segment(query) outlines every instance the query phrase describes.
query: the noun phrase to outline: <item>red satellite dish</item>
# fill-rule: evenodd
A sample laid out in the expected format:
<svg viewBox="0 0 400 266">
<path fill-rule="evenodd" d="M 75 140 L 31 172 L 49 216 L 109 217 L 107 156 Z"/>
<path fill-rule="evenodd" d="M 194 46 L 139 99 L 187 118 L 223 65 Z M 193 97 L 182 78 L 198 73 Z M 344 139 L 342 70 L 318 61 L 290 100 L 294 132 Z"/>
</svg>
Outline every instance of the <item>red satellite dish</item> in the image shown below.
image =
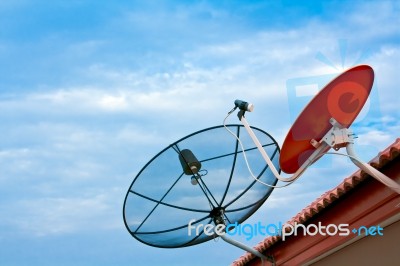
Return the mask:
<svg viewBox="0 0 400 266">
<path fill-rule="evenodd" d="M 274 165 L 250 127 L 244 115 L 246 111 L 251 112 L 253 108 L 252 104 L 238 100 L 235 101 L 235 107 L 240 109 L 238 116 L 244 126 L 267 164 L 270 168 L 276 178 L 284 182 L 293 182 L 312 164 L 327 152 L 331 147 L 336 150 L 345 147 L 347 154 L 341 154 L 349 157 L 354 164 L 367 173 L 400 195 L 400 185 L 390 178 L 368 164 L 361 161 L 355 153 L 353 145 L 354 134 L 348 129 L 362 109 L 371 91 L 374 79 L 374 71 L 369 65 L 360 65 L 349 69 L 338 76 L 329 83 L 315 96 L 298 117 L 289 131 L 282 146 L 279 162 L 281 170 L 289 174 L 294 174 L 289 177 L 283 177 L 274 169 Z"/>
<path fill-rule="evenodd" d="M 281 150 L 280 163 L 281 169 L 287 173 L 295 173 L 311 155 L 316 149 L 311 143 L 312 140 L 320 141 L 325 134 L 333 127 L 329 122 L 331 117 L 345 127 L 348 128 L 356 118 L 367 100 L 373 84 L 374 78 L 374 73 L 372 68 L 367 65 L 360 65 L 349 69 L 338 76 L 325 86 L 309 103 L 298 117 L 289 131 L 286 137 Z M 331 148 L 328 145 L 327 149 Z"/>
</svg>

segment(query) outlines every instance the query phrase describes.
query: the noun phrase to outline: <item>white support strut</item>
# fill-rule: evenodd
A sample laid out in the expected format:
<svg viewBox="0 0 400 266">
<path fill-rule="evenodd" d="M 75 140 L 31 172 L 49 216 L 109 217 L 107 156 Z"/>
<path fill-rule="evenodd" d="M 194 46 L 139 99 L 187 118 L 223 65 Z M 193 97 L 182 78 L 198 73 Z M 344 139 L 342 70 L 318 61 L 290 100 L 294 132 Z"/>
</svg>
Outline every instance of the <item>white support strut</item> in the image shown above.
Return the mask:
<svg viewBox="0 0 400 266">
<path fill-rule="evenodd" d="M 328 146 L 327 144 L 323 142 L 317 148 L 311 155 L 300 167 L 292 176 L 285 178 L 280 175 L 271 160 L 268 155 L 264 149 L 243 115 L 240 118 L 240 120 L 246 129 L 248 133 L 258 149 L 267 164 L 276 178 L 281 181 L 286 182 L 291 182 L 297 179 L 306 169 L 308 167 L 325 152 Z"/>
<path fill-rule="evenodd" d="M 244 250 L 260 258 L 261 258 L 262 262 L 267 261 L 268 261 L 274 264 L 274 260 L 271 258 L 266 256 L 253 248 L 250 247 L 240 242 L 235 240 L 228 237 L 224 234 L 220 235 L 220 236 L 224 241 L 228 243 Z"/>
<path fill-rule="evenodd" d="M 391 189 L 399 194 L 400 194 L 400 184 L 396 183 L 395 181 L 379 171 L 370 165 L 361 161 L 357 156 L 355 153 L 353 143 L 348 143 L 346 147 L 347 153 L 354 164 L 374 178 L 382 183 Z"/>
<path fill-rule="evenodd" d="M 355 165 L 383 184 L 385 185 L 400 195 L 400 185 L 393 180 L 370 165 L 360 160 L 356 154 L 354 150 L 354 135 L 351 130 L 343 126 L 339 123 L 333 118 L 331 118 L 330 122 L 333 126 L 331 134 L 327 134 L 323 139 L 323 141 L 327 142 L 331 147 L 337 150 L 343 147 L 346 147 L 346 151 L 348 156 Z"/>
<path fill-rule="evenodd" d="M 272 256 L 267 256 L 263 254 L 255 249 L 246 245 L 227 236 L 226 237 L 226 232 L 222 232 L 222 234 L 217 230 L 217 226 L 222 225 L 224 225 L 224 230 L 226 231 L 224 216 L 224 210 L 220 210 L 218 214 L 217 215 L 212 218 L 214 218 L 214 222 L 216 226 L 214 229 L 214 233 L 220 237 L 226 242 L 237 247 L 242 249 L 258 257 L 262 260 L 262 264 L 263 266 L 265 261 L 268 261 L 272 263 L 272 265 L 275 265 L 275 262 Z"/>
</svg>

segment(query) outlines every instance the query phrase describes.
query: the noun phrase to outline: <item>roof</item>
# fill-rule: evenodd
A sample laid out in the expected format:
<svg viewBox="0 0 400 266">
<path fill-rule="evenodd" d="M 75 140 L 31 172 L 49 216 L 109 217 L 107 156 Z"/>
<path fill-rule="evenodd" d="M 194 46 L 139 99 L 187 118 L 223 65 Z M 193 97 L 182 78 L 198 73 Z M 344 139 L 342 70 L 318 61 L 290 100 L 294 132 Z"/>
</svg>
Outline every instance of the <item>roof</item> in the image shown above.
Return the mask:
<svg viewBox="0 0 400 266">
<path fill-rule="evenodd" d="M 288 224 L 303 223 L 315 216 L 334 202 L 345 195 L 361 182 L 367 178 L 368 174 L 361 170 L 359 170 L 343 180 L 339 185 L 323 194 L 313 202 L 306 207 L 286 223 Z M 400 158 L 400 138 L 397 138 L 394 143 L 393 143 L 369 162 L 370 165 L 377 169 L 381 169 L 396 158 Z M 272 236 L 266 238 L 254 247 L 257 250 L 262 253 L 279 241 L 282 237 L 278 236 Z M 250 253 L 246 253 L 234 261 L 232 265 L 239 266 L 244 265 L 253 259 L 255 256 Z"/>
</svg>

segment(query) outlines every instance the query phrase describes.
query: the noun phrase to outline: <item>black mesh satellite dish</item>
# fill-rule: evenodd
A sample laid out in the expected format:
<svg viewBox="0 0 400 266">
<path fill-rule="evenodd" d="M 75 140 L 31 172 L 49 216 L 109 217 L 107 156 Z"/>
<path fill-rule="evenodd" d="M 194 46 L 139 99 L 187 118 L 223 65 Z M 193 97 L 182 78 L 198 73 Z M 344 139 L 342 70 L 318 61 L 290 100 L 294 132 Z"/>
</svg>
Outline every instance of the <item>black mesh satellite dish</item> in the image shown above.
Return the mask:
<svg viewBox="0 0 400 266">
<path fill-rule="evenodd" d="M 273 186 L 278 182 L 261 156 L 250 137 L 246 134 L 242 125 L 226 125 L 230 130 L 236 134 L 237 140 L 230 135 L 222 125 L 205 129 L 189 135 L 168 146 L 150 160 L 141 170 L 132 183 L 126 195 L 123 210 L 123 215 L 126 228 L 134 238 L 148 245 L 164 248 L 177 248 L 195 245 L 209 240 L 219 236 L 215 234 L 208 235 L 202 230 L 198 233 L 188 230 L 188 225 L 191 220 L 193 226 L 223 223 L 227 224 L 242 223 L 262 205 L 272 192 L 273 188 L 265 186 L 251 178 L 238 141 L 239 136 L 244 145 L 247 160 L 258 180 Z M 279 169 L 279 147 L 276 141 L 267 133 L 260 129 L 251 127 L 276 168 Z"/>
</svg>

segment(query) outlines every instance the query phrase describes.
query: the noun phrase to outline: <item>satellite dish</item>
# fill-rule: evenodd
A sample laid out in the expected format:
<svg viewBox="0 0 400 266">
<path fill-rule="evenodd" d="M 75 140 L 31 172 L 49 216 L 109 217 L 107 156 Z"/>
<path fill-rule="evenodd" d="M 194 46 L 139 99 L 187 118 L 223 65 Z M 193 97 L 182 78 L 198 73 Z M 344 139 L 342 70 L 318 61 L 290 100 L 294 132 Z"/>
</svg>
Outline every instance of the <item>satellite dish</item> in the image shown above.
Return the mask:
<svg viewBox="0 0 400 266">
<path fill-rule="evenodd" d="M 353 163 L 378 180 L 400 194 L 400 185 L 371 166 L 361 161 L 354 152 L 353 143 L 354 134 L 348 129 L 361 110 L 367 99 L 373 84 L 374 74 L 371 66 L 361 65 L 352 68 L 339 75 L 323 88 L 304 109 L 291 128 L 283 144 L 281 155 L 277 143 L 270 135 L 261 129 L 250 126 L 245 117 L 245 112 L 252 112 L 254 108 L 252 104 L 237 99 L 234 103 L 236 107 L 229 112 L 222 126 L 211 127 L 191 134 L 175 142 L 164 149 L 149 161 L 134 179 L 126 195 L 123 210 L 124 223 L 127 229 L 134 238 L 148 245 L 163 248 L 178 248 L 199 244 L 219 236 L 227 242 L 250 252 L 264 260 L 274 260 L 249 247 L 226 236 L 229 225 L 242 223 L 256 211 L 266 200 L 272 192 L 278 180 L 291 183 L 301 176 L 306 169 L 332 148 L 338 150 L 344 147 Z M 239 107 L 238 117 L 243 125 L 224 125 L 227 117 Z M 289 177 L 280 176 L 281 168 L 287 173 L 293 175 Z M 222 226 L 225 231 L 221 234 L 214 229 Z M 235 138 L 227 137 L 227 129 Z M 210 225 L 214 231 L 206 230 Z M 248 134 L 242 134 L 244 128 Z"/>
<path fill-rule="evenodd" d="M 240 110 L 238 115 L 240 120 L 243 124 L 266 162 L 270 167 L 276 178 L 285 182 L 294 182 L 309 166 L 315 162 L 332 148 L 338 150 L 341 148 L 346 148 L 347 156 L 360 168 L 384 184 L 400 194 L 400 185 L 368 164 L 361 161 L 355 153 L 353 145 L 354 141 L 354 134 L 348 128 L 357 117 L 368 98 L 374 81 L 374 73 L 372 68 L 367 65 L 360 65 L 351 68 L 339 75 L 324 87 L 311 101 L 304 109 L 294 123 L 287 135 L 283 144 L 279 163 L 282 170 L 287 173 L 293 175 L 287 178 L 281 176 L 274 168 L 269 157 L 263 150 L 256 137 L 253 133 L 244 115 L 245 111 L 252 111 L 254 107 L 250 104 L 245 105 L 242 101 L 235 101 L 235 104 Z M 252 106 L 251 110 L 243 108 L 245 106 Z"/>
<path fill-rule="evenodd" d="M 332 127 L 329 119 L 333 118 L 344 127 L 348 128 L 356 118 L 359 113 L 366 102 L 373 84 L 374 77 L 374 73 L 371 67 L 366 65 L 361 65 L 352 68 L 339 75 L 324 87 L 309 103 L 304 109 L 295 121 L 288 133 L 282 146 L 282 151 L 280 159 L 280 165 L 282 170 L 287 173 L 295 173 L 311 154 L 315 151 L 316 147 L 311 144 L 312 140 L 319 141 L 325 136 Z"/>
<path fill-rule="evenodd" d="M 123 208 L 124 225 L 133 237 L 147 245 L 163 248 L 179 248 L 198 244 L 220 236 L 226 241 L 252 252 L 258 256 L 267 257 L 223 235 L 207 234 L 202 230 L 197 234 L 193 227 L 204 229 L 207 225 L 215 226 L 219 224 L 228 225 L 243 222 L 249 217 L 262 205 L 272 192 L 274 188 L 264 186 L 255 180 L 250 178 L 246 163 L 250 163 L 258 180 L 274 186 L 278 181 L 260 156 L 256 146 L 245 132 L 242 125 L 226 125 L 230 131 L 235 133 L 236 138 L 231 138 L 223 125 L 201 130 L 191 134 L 173 143 L 154 156 L 140 171 L 133 181 L 126 195 Z M 252 126 L 252 131 L 258 138 L 263 149 L 271 159 L 273 165 L 280 173 L 279 164 L 279 157 L 280 151 L 277 142 L 266 132 Z M 240 149 L 238 141 L 240 135 L 241 142 L 246 143 L 246 150 Z M 246 162 L 241 155 L 244 151 L 247 156 Z"/>
</svg>

